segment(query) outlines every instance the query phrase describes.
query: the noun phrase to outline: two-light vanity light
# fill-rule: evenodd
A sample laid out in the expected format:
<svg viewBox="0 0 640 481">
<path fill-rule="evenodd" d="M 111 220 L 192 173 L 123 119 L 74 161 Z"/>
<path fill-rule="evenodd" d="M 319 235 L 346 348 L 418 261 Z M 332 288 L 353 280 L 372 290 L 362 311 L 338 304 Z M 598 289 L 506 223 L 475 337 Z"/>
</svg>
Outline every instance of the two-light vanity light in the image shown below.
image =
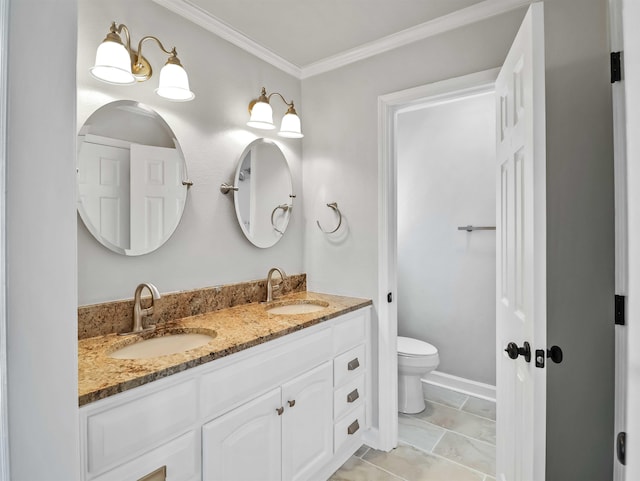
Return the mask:
<svg viewBox="0 0 640 481">
<path fill-rule="evenodd" d="M 89 71 L 94 78 L 112 84 L 125 85 L 148 80 L 152 74 L 151 64 L 141 55 L 142 43 L 147 40 L 155 40 L 162 51 L 170 56 L 160 72 L 158 88 L 154 90 L 158 95 L 172 101 L 191 101 L 195 96 L 190 90 L 187 74 L 178 58 L 175 47 L 169 51 L 162 44 L 159 39 L 153 36 L 145 36 L 139 41 L 137 51 L 131 49 L 129 29 L 123 24 L 117 25 L 113 22 L 106 37 L 97 49 L 95 65 Z M 124 31 L 126 43 L 122 42 L 120 35 Z"/>
<path fill-rule="evenodd" d="M 282 137 L 293 138 L 302 138 L 301 125 L 300 120 L 295 110 L 293 101 L 288 103 L 281 94 L 276 92 L 267 95 L 265 88 L 263 86 L 260 96 L 249 104 L 250 119 L 247 123 L 248 126 L 259 129 L 268 130 L 272 130 L 276 128 L 273 122 L 273 112 L 269 102 L 271 96 L 275 95 L 279 96 L 288 107 L 288 109 L 282 120 L 280 130 L 277 134 Z"/>
</svg>

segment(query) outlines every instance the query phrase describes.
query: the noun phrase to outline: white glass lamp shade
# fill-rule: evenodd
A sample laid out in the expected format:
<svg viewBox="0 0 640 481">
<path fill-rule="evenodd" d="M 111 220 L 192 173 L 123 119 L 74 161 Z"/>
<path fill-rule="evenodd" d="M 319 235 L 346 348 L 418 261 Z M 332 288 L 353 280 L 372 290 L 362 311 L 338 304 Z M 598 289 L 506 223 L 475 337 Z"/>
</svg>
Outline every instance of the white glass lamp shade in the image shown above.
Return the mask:
<svg viewBox="0 0 640 481">
<path fill-rule="evenodd" d="M 108 40 L 104 40 L 99 46 L 96 53 L 95 65 L 90 68 L 90 72 L 93 77 L 97 79 L 108 83 L 121 85 L 126 84 L 132 84 L 136 82 L 131 70 L 131 59 L 128 51 L 123 44 Z"/>
<path fill-rule="evenodd" d="M 251 110 L 251 115 L 250 119 L 247 123 L 248 126 L 264 130 L 271 130 L 275 129 L 275 125 L 273 124 L 272 109 L 269 103 L 261 101 L 257 101 L 253 106 Z"/>
<path fill-rule="evenodd" d="M 195 98 L 195 94 L 190 91 L 188 77 L 186 72 L 180 64 L 172 63 L 167 63 L 161 70 L 159 76 L 159 85 L 155 92 L 162 97 L 172 101 L 189 101 Z"/>
<path fill-rule="evenodd" d="M 304 136 L 301 132 L 301 125 L 299 117 L 295 114 L 291 113 L 287 113 L 282 119 L 281 128 L 277 135 L 282 137 L 293 138 L 301 138 Z"/>
</svg>

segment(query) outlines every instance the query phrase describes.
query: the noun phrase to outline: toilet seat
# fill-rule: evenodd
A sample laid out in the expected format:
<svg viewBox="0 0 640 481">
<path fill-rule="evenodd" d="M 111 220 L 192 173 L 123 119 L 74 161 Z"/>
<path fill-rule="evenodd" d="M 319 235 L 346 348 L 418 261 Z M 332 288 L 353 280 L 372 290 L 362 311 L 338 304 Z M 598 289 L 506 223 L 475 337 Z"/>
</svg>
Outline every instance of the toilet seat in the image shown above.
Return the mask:
<svg viewBox="0 0 640 481">
<path fill-rule="evenodd" d="M 397 347 L 398 355 L 408 357 L 421 357 L 438 355 L 438 351 L 436 347 L 426 342 L 416 339 L 399 336 L 397 338 Z"/>
</svg>

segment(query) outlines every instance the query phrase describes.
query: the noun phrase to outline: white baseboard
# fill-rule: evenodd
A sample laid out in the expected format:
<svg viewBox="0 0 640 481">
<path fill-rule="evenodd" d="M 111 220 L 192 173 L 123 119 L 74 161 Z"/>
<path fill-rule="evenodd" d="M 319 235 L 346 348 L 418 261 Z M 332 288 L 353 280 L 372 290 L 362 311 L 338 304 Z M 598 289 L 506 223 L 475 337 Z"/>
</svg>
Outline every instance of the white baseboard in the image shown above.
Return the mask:
<svg viewBox="0 0 640 481">
<path fill-rule="evenodd" d="M 495 386 L 466 379 L 437 371 L 433 371 L 424 378 L 420 380 L 424 383 L 436 386 L 441 387 L 465 394 L 495 402 L 496 400 L 496 388 Z"/>
</svg>

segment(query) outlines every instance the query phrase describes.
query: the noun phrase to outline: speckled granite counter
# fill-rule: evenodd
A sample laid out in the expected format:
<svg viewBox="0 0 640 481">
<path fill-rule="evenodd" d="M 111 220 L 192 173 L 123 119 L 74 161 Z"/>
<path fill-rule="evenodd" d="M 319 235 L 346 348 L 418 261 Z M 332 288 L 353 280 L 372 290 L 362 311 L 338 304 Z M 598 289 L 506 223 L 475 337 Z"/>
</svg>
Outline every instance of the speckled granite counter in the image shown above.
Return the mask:
<svg viewBox="0 0 640 481">
<path fill-rule="evenodd" d="M 79 376 L 78 385 L 80 406 L 220 358 L 266 342 L 372 304 L 370 300 L 316 293 L 304 291 L 281 296 L 274 303 L 291 300 L 316 300 L 328 302 L 328 307 L 319 312 L 293 315 L 279 315 L 266 313 L 265 304 L 253 303 L 229 308 L 158 324 L 156 330 L 152 333 L 124 337 L 112 334 L 80 340 L 78 349 L 79 363 Z M 122 360 L 109 357 L 110 353 L 126 345 L 166 332 L 196 332 L 207 333 L 215 330 L 216 336 L 208 344 L 185 352 L 148 359 L 132 360 Z"/>
</svg>

